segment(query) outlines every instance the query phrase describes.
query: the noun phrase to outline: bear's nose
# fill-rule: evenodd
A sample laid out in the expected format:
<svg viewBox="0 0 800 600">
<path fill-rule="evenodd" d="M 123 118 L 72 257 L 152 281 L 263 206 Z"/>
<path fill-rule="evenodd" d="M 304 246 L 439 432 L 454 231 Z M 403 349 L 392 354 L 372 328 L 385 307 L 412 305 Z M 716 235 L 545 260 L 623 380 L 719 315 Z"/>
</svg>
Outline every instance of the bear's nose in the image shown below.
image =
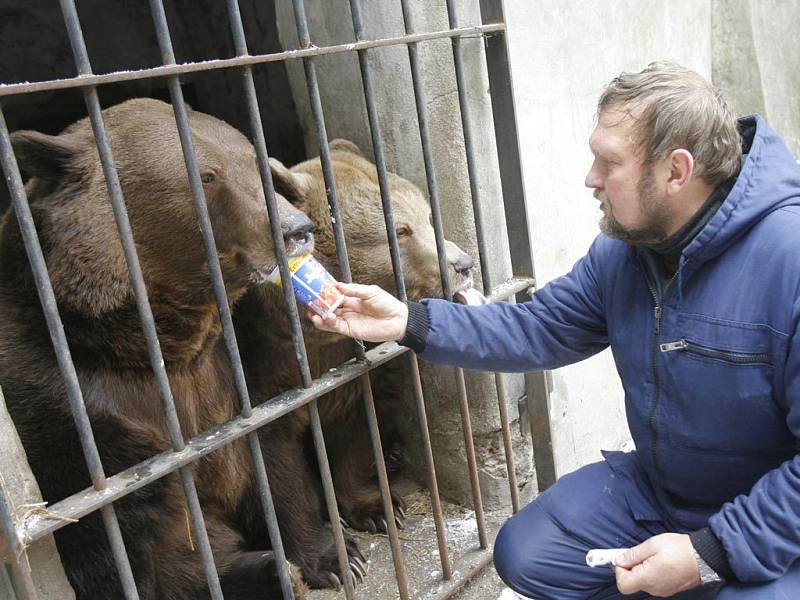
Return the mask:
<svg viewBox="0 0 800 600">
<path fill-rule="evenodd" d="M 313 222 L 303 213 L 298 212 L 283 218 L 281 221 L 281 226 L 284 238 L 287 242 L 302 242 L 307 240 L 314 228 Z"/>
<path fill-rule="evenodd" d="M 474 261 L 471 256 L 464 253 L 459 256 L 457 260 L 453 264 L 454 269 L 458 274 L 466 275 L 474 266 Z"/>
</svg>

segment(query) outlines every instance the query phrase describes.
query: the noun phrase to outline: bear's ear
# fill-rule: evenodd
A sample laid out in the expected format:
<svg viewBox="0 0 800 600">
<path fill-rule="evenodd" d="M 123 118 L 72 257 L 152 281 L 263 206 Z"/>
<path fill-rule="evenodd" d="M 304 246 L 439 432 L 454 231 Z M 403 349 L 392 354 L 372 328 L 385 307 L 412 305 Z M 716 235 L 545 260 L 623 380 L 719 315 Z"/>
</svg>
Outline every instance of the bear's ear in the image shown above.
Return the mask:
<svg viewBox="0 0 800 600">
<path fill-rule="evenodd" d="M 331 141 L 329 145 L 331 151 L 339 150 L 346 151 L 359 156 L 364 157 L 364 155 L 360 148 L 353 142 L 342 138 L 338 138 Z"/>
<path fill-rule="evenodd" d="M 31 176 L 49 180 L 57 180 L 62 178 L 73 158 L 83 150 L 85 146 L 83 140 L 72 135 L 64 134 L 56 136 L 47 135 L 34 131 L 19 131 L 11 134 L 11 141 L 14 152 L 21 170 Z"/>
<path fill-rule="evenodd" d="M 270 158 L 269 161 L 275 192 L 285 197 L 293 206 L 301 206 L 305 201 L 312 182 L 311 176 L 304 173 L 295 173 L 288 169 L 278 159 Z"/>
</svg>

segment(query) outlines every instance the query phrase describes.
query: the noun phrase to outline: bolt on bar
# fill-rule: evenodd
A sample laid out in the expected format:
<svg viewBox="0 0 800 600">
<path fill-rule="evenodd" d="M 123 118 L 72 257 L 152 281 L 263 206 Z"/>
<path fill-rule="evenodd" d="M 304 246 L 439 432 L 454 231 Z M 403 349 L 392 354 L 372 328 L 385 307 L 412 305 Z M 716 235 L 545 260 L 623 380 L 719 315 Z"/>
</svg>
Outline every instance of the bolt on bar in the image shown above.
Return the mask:
<svg viewBox="0 0 800 600">
<path fill-rule="evenodd" d="M 58 310 L 57 305 L 19 170 L 14 156 L 9 134 L 1 106 L 0 109 L 0 158 L 8 184 L 24 244 L 44 313 L 54 350 L 62 377 L 84 457 L 95 489 L 102 490 L 106 488 L 106 480 L 71 356 Z M 101 514 L 116 563 L 121 569 L 120 573 L 127 599 L 138 598 L 119 526 L 113 507 L 109 505 L 102 509 Z"/>
</svg>

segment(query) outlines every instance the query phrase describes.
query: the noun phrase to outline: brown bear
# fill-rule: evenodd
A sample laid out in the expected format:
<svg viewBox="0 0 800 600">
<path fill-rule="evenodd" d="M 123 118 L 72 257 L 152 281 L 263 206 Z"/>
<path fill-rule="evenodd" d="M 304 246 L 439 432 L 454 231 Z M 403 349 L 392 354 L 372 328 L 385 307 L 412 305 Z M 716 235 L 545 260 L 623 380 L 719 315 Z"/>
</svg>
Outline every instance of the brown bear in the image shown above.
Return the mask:
<svg viewBox="0 0 800 600">
<path fill-rule="evenodd" d="M 360 381 L 344 385 L 319 399 L 319 407 L 340 513 L 345 522 L 356 529 L 375 532 L 387 530 L 376 474 L 373 451 L 370 443 Z M 353 143 L 345 140 L 334 140 L 331 144 L 331 155 L 353 280 L 362 283 L 373 283 L 393 292 L 395 287 L 376 169 Z M 270 316 L 266 327 L 236 319 L 237 334 L 243 347 L 253 354 L 245 363 L 254 366 L 264 361 L 271 361 L 274 369 L 250 369 L 246 374 L 252 387 L 265 397 L 300 385 L 299 371 L 293 353 L 290 329 L 281 293 L 273 286 L 247 295 L 241 302 L 250 307 L 241 314 L 257 311 L 261 305 Z M 443 295 L 430 208 L 422 191 L 406 179 L 389 172 L 388 177 L 408 297 L 413 299 Z M 315 223 L 315 255 L 335 277 L 341 278 L 320 160 L 316 158 L 297 165 L 288 171 L 279 161 L 272 160 L 272 172 L 277 188 L 298 208 L 304 211 Z M 317 331 L 303 316 L 304 334 L 312 375 L 316 377 L 354 356 L 353 340 Z M 372 379 L 388 470 L 396 467 L 401 449 L 392 426 L 390 402 L 398 382 L 397 373 L 389 375 L 384 370 Z M 451 285 L 458 298 L 473 293 L 473 259 L 448 240 L 446 246 Z M 283 418 L 285 431 L 294 430 L 299 437 L 308 427 L 306 413 L 296 413 Z M 403 526 L 404 505 L 399 493 L 392 491 L 396 523 Z M 304 503 L 295 510 L 313 511 L 314 507 Z M 307 452 L 312 466 L 315 459 Z"/>
<path fill-rule="evenodd" d="M 17 132 L 11 138 L 21 169 L 30 176 L 26 190 L 91 424 L 105 471 L 109 476 L 171 448 L 164 416 L 90 124 L 85 118 L 55 137 L 31 131 Z M 103 111 L 183 435 L 187 439 L 236 416 L 240 409 L 221 329 L 172 108 L 159 100 L 134 99 Z M 91 485 L 14 210 L 10 208 L 0 223 L 0 386 L 46 501 L 56 502 Z M 214 117 L 190 110 L 189 120 L 229 301 L 233 307 L 249 286 L 276 265 L 264 197 L 253 146 L 240 132 Z M 191 465 L 226 599 L 280 598 L 274 558 L 269 548 L 246 440 L 240 438 Z M 209 597 L 199 555 L 187 527 L 186 503 L 179 476 L 172 474 L 125 497 L 114 505 L 141 599 L 191 600 Z M 105 600 L 125 597 L 98 512 L 56 531 L 56 541 L 69 579 L 80 600 Z M 291 252 L 308 252 L 313 246 L 310 220 L 278 195 L 282 229 Z M 292 462 L 280 463 L 281 455 L 265 457 L 275 480 L 291 479 Z"/>
</svg>

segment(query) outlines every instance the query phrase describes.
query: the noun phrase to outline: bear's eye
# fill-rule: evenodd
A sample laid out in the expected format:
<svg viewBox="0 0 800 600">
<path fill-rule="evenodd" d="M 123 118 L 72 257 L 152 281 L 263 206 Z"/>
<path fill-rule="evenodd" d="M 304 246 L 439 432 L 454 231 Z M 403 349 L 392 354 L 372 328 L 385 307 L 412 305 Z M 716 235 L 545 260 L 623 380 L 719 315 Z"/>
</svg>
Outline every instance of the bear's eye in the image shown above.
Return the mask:
<svg viewBox="0 0 800 600">
<path fill-rule="evenodd" d="M 410 236 L 412 232 L 411 228 L 410 227 L 406 225 L 402 225 L 397 228 L 396 231 L 397 236 L 400 237 Z"/>
<path fill-rule="evenodd" d="M 210 172 L 205 172 L 201 174 L 201 182 L 205 185 L 211 184 L 215 181 L 216 177 L 215 173 L 208 171 Z"/>
</svg>

